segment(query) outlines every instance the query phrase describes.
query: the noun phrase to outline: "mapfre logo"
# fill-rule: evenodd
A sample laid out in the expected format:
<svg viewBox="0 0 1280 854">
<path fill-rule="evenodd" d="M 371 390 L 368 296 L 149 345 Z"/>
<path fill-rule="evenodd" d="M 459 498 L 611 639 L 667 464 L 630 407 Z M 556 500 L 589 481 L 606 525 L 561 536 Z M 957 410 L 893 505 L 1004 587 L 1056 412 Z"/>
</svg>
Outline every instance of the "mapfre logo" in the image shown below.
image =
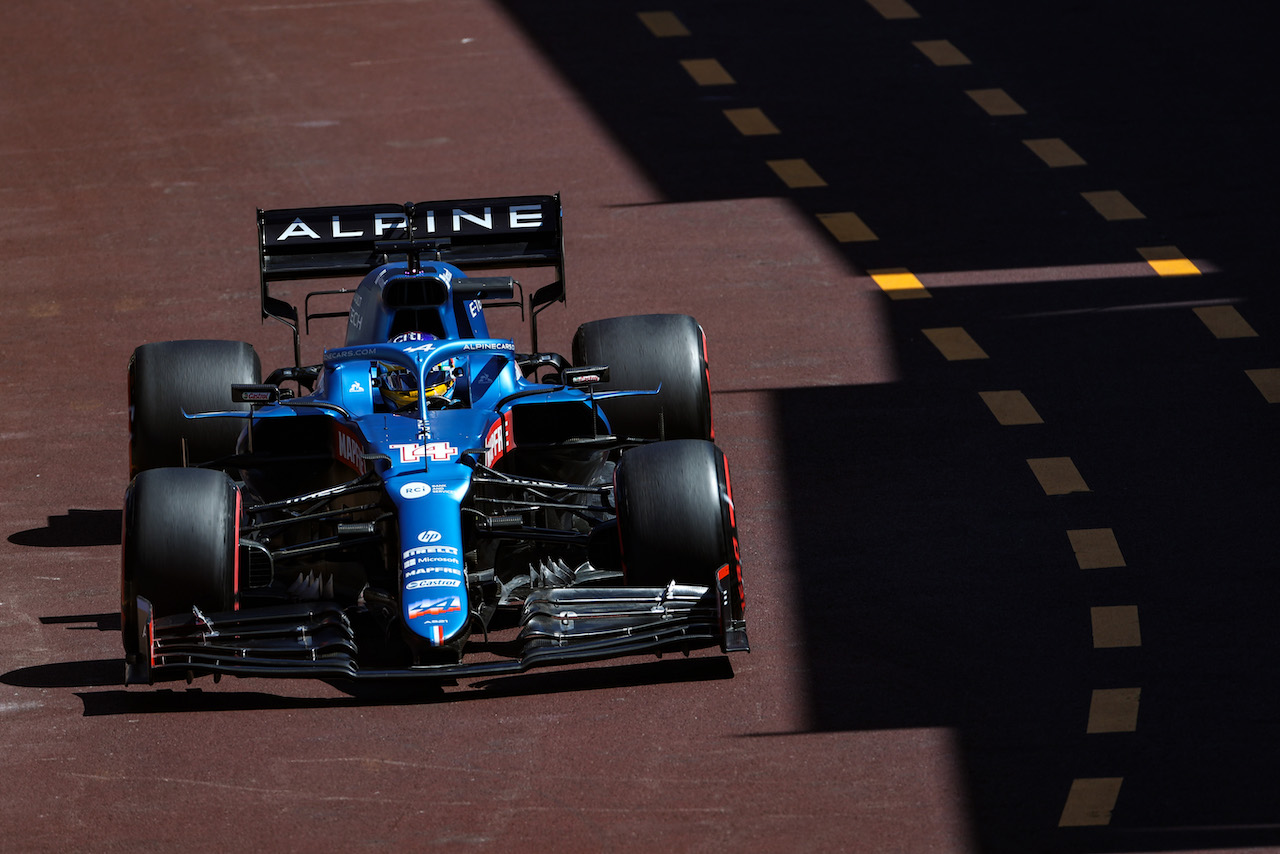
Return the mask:
<svg viewBox="0 0 1280 854">
<path fill-rule="evenodd" d="M 442 539 L 442 535 L 438 532 L 433 530 L 428 530 L 418 534 L 417 538 L 419 542 L 428 544 L 437 542 Z"/>
<path fill-rule="evenodd" d="M 335 455 L 338 460 L 359 474 L 365 474 L 367 469 L 366 463 L 363 457 L 363 450 L 359 438 L 351 431 L 338 425 L 335 430 Z"/>
</svg>

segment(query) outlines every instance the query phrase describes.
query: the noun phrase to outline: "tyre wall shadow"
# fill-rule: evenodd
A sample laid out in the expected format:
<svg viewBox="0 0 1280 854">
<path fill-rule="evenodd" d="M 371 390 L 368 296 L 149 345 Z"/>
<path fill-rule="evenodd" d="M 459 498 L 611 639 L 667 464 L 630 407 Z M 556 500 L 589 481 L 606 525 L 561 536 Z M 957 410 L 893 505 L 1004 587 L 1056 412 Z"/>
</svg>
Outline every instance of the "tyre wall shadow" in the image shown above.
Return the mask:
<svg viewBox="0 0 1280 854">
<path fill-rule="evenodd" d="M 1030 281 L 1019 287 L 947 288 L 944 298 L 888 306 L 902 382 L 893 385 L 781 390 L 775 396 L 804 624 L 811 725 L 820 731 L 942 725 L 958 730 L 978 847 L 987 852 L 1149 850 L 1280 843 L 1275 823 L 1277 749 L 1276 642 L 1269 627 L 1276 608 L 1274 507 L 1277 413 L 1263 409 L 1243 370 L 1278 363 L 1268 224 L 1273 218 L 1258 187 L 1274 186 L 1277 164 L 1255 94 L 1270 78 L 1268 33 L 1229 11 L 1140 0 L 1131 3 L 961 4 L 913 0 L 919 18 L 886 21 L 869 3 L 700 4 L 671 7 L 689 35 L 658 38 L 638 21 L 643 5 L 580 3 L 502 4 L 668 202 L 783 195 L 813 219 L 836 210 L 863 213 L 880 240 L 838 245 L 853 272 L 906 265 L 918 275 L 995 271 L 996 277 L 1139 261 L 1135 247 L 1178 244 L 1229 274 L 1188 280 Z M 1126 774 L 1122 805 L 1111 828 L 1056 828 L 1071 778 Z M 1142 687 L 1140 722 L 1135 733 L 1085 735 L 1092 689 Z M 1102 651 L 1091 648 L 1091 606 L 1140 603 L 1144 646 Z M 1112 526 L 1130 563 L 1123 573 L 1081 574 L 1065 531 Z M 1188 308 L 1214 303 L 1238 306 L 1259 327 L 1260 339 L 1222 350 Z M 1030 474 L 1027 459 L 1061 454 L 1081 462 L 1091 493 L 1047 497 Z M 1023 389 L 1047 421 L 1030 432 L 997 428 L 978 391 Z M 963 325 L 993 356 L 981 366 L 943 362 L 920 330 Z M 1115 187 L 1153 219 L 1117 225 L 1102 221 L 1080 193 Z M 1063 137 L 1083 155 L 1088 169 L 1047 169 L 1022 141 Z M 827 184 L 787 193 L 763 162 L 803 156 Z M 1027 112 L 1013 120 L 982 115 L 965 92 L 1002 85 Z M 694 86 L 680 61 L 713 56 L 736 80 L 732 86 Z M 759 107 L 781 132 L 762 136 L 738 134 L 723 112 Z M 970 65 L 936 68 L 914 43 L 946 38 L 972 61 Z"/>
<path fill-rule="evenodd" d="M 1275 443 L 1280 420 L 1245 379 L 1239 365 L 1278 355 L 1264 340 L 1245 352 L 1225 352 L 1213 338 L 1170 334 L 1167 310 L 1108 313 L 1107 307 L 1151 300 L 1149 284 L 1081 283 L 1049 293 L 966 293 L 966 327 L 994 353 L 1017 351 L 1018 359 L 946 363 L 918 330 L 933 324 L 931 305 L 892 310 L 904 381 L 895 384 L 782 390 L 774 395 L 809 670 L 810 724 L 815 731 L 945 726 L 957 731 L 973 823 L 983 851 L 1125 851 L 1280 844 L 1273 812 L 1280 790 L 1270 769 L 1280 766 L 1280 691 L 1274 680 L 1280 648 L 1271 625 L 1280 601 L 1274 582 L 1280 534 L 1263 521 L 1280 469 Z M 1106 828 L 1057 828 L 1071 779 L 1124 775 L 1123 810 Z M 1141 687 L 1139 726 L 1133 733 L 1086 734 L 1093 689 Z M 1143 644 L 1130 648 L 1094 649 L 1090 615 L 1093 605 L 1138 605 Z M 1080 569 L 1066 531 L 1112 527 L 1128 565 L 1105 571 Z M 1086 476 L 1089 492 L 1046 496 L 1026 461 L 1069 452 Z M 1017 427 L 1000 426 L 979 397 L 980 390 L 1026 389 L 1046 423 Z"/>
</svg>

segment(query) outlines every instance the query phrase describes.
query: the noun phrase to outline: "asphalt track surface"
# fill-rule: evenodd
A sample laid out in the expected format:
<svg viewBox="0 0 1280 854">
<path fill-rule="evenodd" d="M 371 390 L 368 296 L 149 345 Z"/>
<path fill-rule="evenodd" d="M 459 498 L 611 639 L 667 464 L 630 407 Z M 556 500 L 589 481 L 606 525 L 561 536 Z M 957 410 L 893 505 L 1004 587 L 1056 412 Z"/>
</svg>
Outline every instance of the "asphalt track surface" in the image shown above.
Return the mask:
<svg viewBox="0 0 1280 854">
<path fill-rule="evenodd" d="M 0 850 L 429 850 L 1054 852 L 1273 850 L 1280 845 L 1276 482 L 1280 347 L 1273 256 L 1275 167 L 1268 35 L 1242 4 L 877 0 L 662 4 L 439 0 L 90 3 L 15 0 L 0 10 L 0 348 L 5 406 L 0 435 Z M 290 359 L 284 328 L 258 323 L 254 208 L 563 192 L 570 301 L 543 314 L 543 345 L 564 352 L 577 322 L 633 312 L 688 312 L 709 334 L 718 440 L 733 464 L 753 652 L 644 659 L 463 683 L 415 696 L 354 697 L 324 683 L 228 679 L 167 688 L 122 688 L 118 630 L 119 506 L 126 479 L 125 362 L 139 342 L 193 337 L 248 339 L 271 366 Z M 311 358 L 342 333 L 320 327 L 305 346 Z"/>
</svg>

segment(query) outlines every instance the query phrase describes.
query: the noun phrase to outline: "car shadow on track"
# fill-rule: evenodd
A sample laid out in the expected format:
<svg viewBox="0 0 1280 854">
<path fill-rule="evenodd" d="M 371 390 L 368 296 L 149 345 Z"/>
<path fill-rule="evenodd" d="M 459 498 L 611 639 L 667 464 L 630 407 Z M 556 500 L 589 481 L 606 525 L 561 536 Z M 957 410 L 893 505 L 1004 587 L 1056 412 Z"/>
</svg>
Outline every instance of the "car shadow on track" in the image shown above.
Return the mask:
<svg viewBox="0 0 1280 854">
<path fill-rule="evenodd" d="M 69 630 L 88 631 L 117 632 L 121 631 L 121 616 L 118 611 L 108 613 L 53 616 L 40 617 L 39 622 L 43 625 L 67 625 Z"/>
<path fill-rule="evenodd" d="M 218 691 L 211 679 L 202 679 L 199 684 L 178 689 L 166 686 L 75 692 L 84 704 L 85 717 L 100 716 L 278 709 L 307 709 L 470 702 L 498 698 L 731 679 L 734 674 L 730 661 L 724 656 L 667 657 L 660 660 L 578 667 L 470 681 L 462 685 L 428 682 L 360 683 L 336 680 L 329 684 L 346 694 L 341 697 L 296 697 L 259 691 Z M 27 688 L 93 688 L 124 685 L 124 668 L 122 658 L 32 665 L 0 675 L 0 683 Z M 65 622 L 67 618 L 50 618 L 52 622 Z"/>
<path fill-rule="evenodd" d="M 103 510 L 69 509 L 64 516 L 48 516 L 47 526 L 13 533 L 7 538 L 10 543 L 23 546 L 49 548 L 121 545 L 122 511 L 118 509 Z"/>
</svg>

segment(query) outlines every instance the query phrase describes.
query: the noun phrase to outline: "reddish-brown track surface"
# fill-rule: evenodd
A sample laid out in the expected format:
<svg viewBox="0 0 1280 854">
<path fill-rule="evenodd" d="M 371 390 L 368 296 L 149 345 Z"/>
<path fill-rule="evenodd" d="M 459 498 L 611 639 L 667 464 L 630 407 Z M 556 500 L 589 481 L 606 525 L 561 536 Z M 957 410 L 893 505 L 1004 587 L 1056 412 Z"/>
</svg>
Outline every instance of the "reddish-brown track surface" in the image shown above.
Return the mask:
<svg viewBox="0 0 1280 854">
<path fill-rule="evenodd" d="M 764 262 L 820 289 L 842 273 L 818 238 L 777 200 L 645 208 L 661 200 L 543 59 L 492 3 L 433 3 L 132 4 L 24 3 L 4 10 L 3 252 L 5 397 L 2 518 L 8 533 L 34 532 L 3 545 L 3 670 L 0 850 L 177 850 L 550 849 L 568 851 L 736 848 L 839 847 L 851 834 L 945 848 L 961 829 L 945 732 L 806 734 L 801 661 L 788 631 L 786 559 L 765 395 L 753 388 L 775 382 L 782 331 L 768 332 L 769 301 L 781 289 L 759 270 Z M 571 302 L 544 315 L 544 345 L 566 352 L 575 323 L 597 317 L 652 311 L 689 312 L 703 320 L 712 342 L 716 390 L 745 392 L 716 398 L 717 426 L 733 465 L 751 587 L 752 653 L 727 665 L 705 657 L 465 685 L 419 702 L 360 703 L 321 683 L 233 680 L 163 691 L 120 687 L 118 620 L 118 508 L 127 478 L 124 368 L 137 343 L 183 337 L 242 338 L 256 345 L 266 365 L 289 361 L 286 330 L 258 324 L 254 208 L 560 191 L 566 199 Z M 877 380 L 870 364 L 831 369 L 842 381 Z"/>
<path fill-rule="evenodd" d="M 997 30 L 922 1 L 923 23 L 902 23 L 868 5 L 828 14 L 823 3 L 792 3 L 781 20 L 763 3 L 676 9 L 691 35 L 655 36 L 636 15 L 649 5 L 428 0 L 97 2 L 16 0 L 0 10 L 0 532 L 0 851 L 446 850 L 983 852 L 1184 849 L 1275 843 L 1275 705 L 1251 712 L 1274 680 L 1265 593 L 1248 592 L 1251 567 L 1275 566 L 1270 526 L 1234 525 L 1245 543 L 1226 571 L 1240 600 L 1198 602 L 1208 623 L 1240 629 L 1205 642 L 1180 622 L 1210 550 L 1166 545 L 1170 532 L 1212 527 L 1167 495 L 1193 481 L 1231 495 L 1204 502 L 1238 523 L 1276 462 L 1234 456 L 1165 477 L 1151 462 L 1187 445 L 1266 448 L 1269 411 L 1241 371 L 1276 366 L 1273 323 L 1221 279 L 1156 291 L 1134 247 L 1184 242 L 1222 268 L 1249 263 L 1247 242 L 1196 232 L 1198 211 L 1181 211 L 1155 178 L 1133 176 L 1144 212 L 1167 212 L 1163 233 L 1113 233 L 1078 195 L 1123 184 L 1125 157 L 1038 77 L 1001 77 L 1035 61 L 988 35 Z M 285 328 L 259 324 L 254 209 L 547 192 L 564 194 L 569 303 L 542 314 L 542 346 L 565 353 L 578 322 L 649 311 L 692 313 L 708 332 L 718 441 L 732 465 L 748 595 L 750 655 L 647 658 L 460 684 L 410 697 L 354 698 L 324 683 L 237 679 L 124 689 L 118 630 L 119 507 L 127 478 L 125 364 L 138 343 L 176 338 L 247 339 L 270 368 L 291 360 Z M 1113 328 L 1148 313 L 1092 313 L 1101 305 L 1148 306 L 1157 299 L 1177 305 L 1206 387 L 1238 389 L 1239 397 L 1200 405 L 1181 384 L 1159 399 L 1249 422 L 1246 433 L 1177 415 L 1178 438 L 1133 427 L 1172 413 L 1126 403 L 1129 392 L 1078 378 L 1096 367 L 1137 386 L 1165 325 L 1120 330 L 1127 343 L 1092 346 L 1083 362 L 1053 351 L 1114 329 L 1005 325 L 1012 318 L 1109 318 Z M 1076 185 L 1052 184 L 1018 140 L 1063 136 L 1112 168 Z M 1090 607 L 1138 603 L 1147 658 L 1090 647 Z M 1235 304 L 1264 341 L 1232 363 L 1187 310 L 1198 303 Z M 1115 529 L 1132 574 L 1081 577 L 1063 530 Z M 1003 433 L 975 392 L 1026 388 L 1052 433 Z M 1137 729 L 1088 735 L 1092 690 L 1142 688 Z M 1072 456 L 1097 497 L 1048 499 L 1027 471 L 1027 458 Z M 938 78 L 911 42 L 949 38 L 987 62 L 987 77 Z M 993 367 L 946 364 L 921 329 L 964 327 L 987 346 Z M 1007 132 L 961 93 L 1005 85 L 1041 122 Z M 907 267 L 924 275 L 933 300 L 887 301 L 861 269 Z M 847 255 L 814 216 L 851 210 L 873 224 L 881 239 Z M 1120 796 L 1069 828 L 1074 782 L 1124 778 Z M 787 191 L 764 161 L 807 157 L 830 188 Z M 677 60 L 720 57 L 737 79 L 730 89 L 700 90 Z M 783 134 L 742 138 L 721 110 L 764 106 Z M 1134 463 L 1115 431 L 1141 433 L 1153 453 Z M 304 346 L 304 360 L 342 335 L 322 322 Z M 1070 426 L 1081 403 L 1119 415 Z M 1053 303 L 1026 285 L 1070 280 Z M 861 63 L 856 86 L 837 72 L 853 56 Z M 1167 342 L 1154 358 L 1176 362 L 1186 347 Z M 923 150 L 955 138 L 955 160 Z"/>
</svg>

